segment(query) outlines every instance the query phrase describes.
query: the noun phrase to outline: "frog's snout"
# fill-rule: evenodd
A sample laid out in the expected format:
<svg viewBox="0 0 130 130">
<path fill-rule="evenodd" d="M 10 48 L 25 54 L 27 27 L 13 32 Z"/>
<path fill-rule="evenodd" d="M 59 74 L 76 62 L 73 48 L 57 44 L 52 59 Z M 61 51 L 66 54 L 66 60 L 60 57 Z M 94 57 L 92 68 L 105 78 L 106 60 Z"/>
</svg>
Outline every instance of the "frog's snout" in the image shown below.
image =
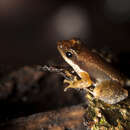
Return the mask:
<svg viewBox="0 0 130 130">
<path fill-rule="evenodd" d="M 57 46 L 58 48 L 62 49 L 63 48 L 62 43 L 61 41 L 58 41 Z"/>
</svg>

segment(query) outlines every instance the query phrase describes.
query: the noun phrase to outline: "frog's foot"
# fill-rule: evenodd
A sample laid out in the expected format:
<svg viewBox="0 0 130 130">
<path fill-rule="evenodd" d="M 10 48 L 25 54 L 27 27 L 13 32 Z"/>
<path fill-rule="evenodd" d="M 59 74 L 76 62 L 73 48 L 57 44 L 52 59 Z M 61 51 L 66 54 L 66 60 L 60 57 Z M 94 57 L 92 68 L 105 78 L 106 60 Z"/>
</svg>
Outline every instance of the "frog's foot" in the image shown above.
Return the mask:
<svg viewBox="0 0 130 130">
<path fill-rule="evenodd" d="M 87 88 L 85 88 L 85 90 L 94 96 L 94 93 L 90 90 Z"/>
<path fill-rule="evenodd" d="M 65 70 L 65 73 L 67 77 L 73 77 L 73 75 L 67 70 Z"/>
<path fill-rule="evenodd" d="M 85 96 L 86 99 L 93 100 L 95 99 L 94 94 L 91 90 L 87 89 L 85 90 L 88 92 Z"/>
<path fill-rule="evenodd" d="M 69 85 L 63 90 L 66 91 L 67 91 L 68 88 L 76 88 L 75 83 L 76 82 L 78 82 L 78 80 L 76 76 L 75 76 L 73 80 L 69 80 L 65 79 L 64 82 L 64 83 L 68 83 Z"/>
<path fill-rule="evenodd" d="M 68 86 L 64 89 L 65 93 L 68 89 L 69 88 L 74 88 L 74 87 L 70 85 Z"/>
<path fill-rule="evenodd" d="M 64 83 L 68 83 L 69 85 L 63 90 L 66 91 L 67 91 L 68 88 L 78 88 L 83 89 L 88 87 L 91 86 L 92 82 L 91 82 L 84 80 L 81 79 L 79 81 L 76 76 L 75 76 L 73 80 L 69 81 L 71 80 L 66 80 L 65 78 Z"/>
</svg>

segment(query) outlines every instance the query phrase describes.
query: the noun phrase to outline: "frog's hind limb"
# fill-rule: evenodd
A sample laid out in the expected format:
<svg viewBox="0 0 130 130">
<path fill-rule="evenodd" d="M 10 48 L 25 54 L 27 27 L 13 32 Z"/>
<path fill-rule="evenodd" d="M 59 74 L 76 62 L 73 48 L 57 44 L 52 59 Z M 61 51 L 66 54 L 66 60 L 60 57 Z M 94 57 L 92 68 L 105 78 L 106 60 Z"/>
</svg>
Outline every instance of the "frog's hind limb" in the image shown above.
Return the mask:
<svg viewBox="0 0 130 130">
<path fill-rule="evenodd" d="M 123 100 L 128 97 L 128 91 L 125 89 L 118 83 L 115 81 L 107 80 L 105 81 L 104 81 L 97 85 L 93 91 L 93 93 L 94 97 L 99 99 L 105 102 L 106 103 L 111 104 L 115 104 Z"/>
</svg>

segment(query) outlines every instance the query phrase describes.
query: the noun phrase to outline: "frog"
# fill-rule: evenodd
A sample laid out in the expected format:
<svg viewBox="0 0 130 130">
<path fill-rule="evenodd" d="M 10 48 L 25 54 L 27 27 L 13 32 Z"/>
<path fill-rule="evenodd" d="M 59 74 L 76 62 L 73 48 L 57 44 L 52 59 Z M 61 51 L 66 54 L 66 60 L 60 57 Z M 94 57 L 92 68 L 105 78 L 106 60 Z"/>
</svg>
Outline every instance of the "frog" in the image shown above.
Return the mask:
<svg viewBox="0 0 130 130">
<path fill-rule="evenodd" d="M 64 79 L 64 83 L 66 83 L 69 85 L 63 90 L 66 91 L 70 88 L 79 89 L 83 89 L 91 94 L 92 94 L 93 97 L 104 102 L 108 104 L 116 104 L 122 101 L 128 97 L 128 93 L 127 89 L 124 88 L 126 80 L 127 79 L 109 63 L 103 58 L 99 55 L 91 51 L 81 40 L 75 38 L 68 40 L 66 40 L 58 41 L 57 46 L 57 48 L 60 54 L 65 61 L 66 62 L 68 63 L 77 74 L 80 77 L 74 76 L 73 80 Z M 90 89 L 91 86 L 93 86 L 93 90 Z"/>
</svg>

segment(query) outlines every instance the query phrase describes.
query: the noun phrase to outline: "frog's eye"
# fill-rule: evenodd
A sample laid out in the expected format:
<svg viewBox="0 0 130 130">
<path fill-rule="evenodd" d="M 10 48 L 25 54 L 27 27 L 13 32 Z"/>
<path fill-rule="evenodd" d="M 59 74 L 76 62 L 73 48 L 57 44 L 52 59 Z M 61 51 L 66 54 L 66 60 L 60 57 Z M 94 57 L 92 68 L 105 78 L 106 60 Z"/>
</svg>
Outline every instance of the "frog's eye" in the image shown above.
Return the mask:
<svg viewBox="0 0 130 130">
<path fill-rule="evenodd" d="M 69 58 L 73 57 L 72 56 L 72 53 L 70 52 L 66 52 L 66 56 Z"/>
</svg>

